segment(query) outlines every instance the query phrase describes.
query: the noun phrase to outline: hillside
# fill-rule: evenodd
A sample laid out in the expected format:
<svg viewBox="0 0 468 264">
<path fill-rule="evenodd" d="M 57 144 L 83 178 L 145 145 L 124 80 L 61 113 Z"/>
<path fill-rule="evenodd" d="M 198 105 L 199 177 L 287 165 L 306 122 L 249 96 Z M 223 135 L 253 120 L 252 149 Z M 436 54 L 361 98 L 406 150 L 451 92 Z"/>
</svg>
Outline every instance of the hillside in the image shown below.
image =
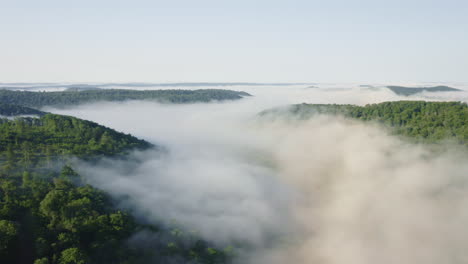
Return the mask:
<svg viewBox="0 0 468 264">
<path fill-rule="evenodd" d="M 467 104 L 458 102 L 436 102 L 414 101 L 398 101 L 394 102 L 387 102 L 363 106 L 347 105 L 328 105 L 304 104 L 294 105 L 285 109 L 275 109 L 262 112 L 261 115 L 266 116 L 282 116 L 285 114 L 291 115 L 297 118 L 307 119 L 316 114 L 339 115 L 368 122 L 372 121 L 381 123 L 392 128 L 395 134 L 406 136 L 425 142 L 431 143 L 440 141 L 444 139 L 450 139 L 455 140 L 461 144 L 468 145 L 468 108 Z"/>
<path fill-rule="evenodd" d="M 13 163 L 17 160 L 22 164 L 33 164 L 44 158 L 49 159 L 59 156 L 71 155 L 84 158 L 92 156 L 107 155 L 116 155 L 123 154 L 133 149 L 144 149 L 152 146 L 147 142 L 136 138 L 130 135 L 127 135 L 89 121 L 82 120 L 74 117 L 50 114 L 46 114 L 39 118 L 18 118 L 14 120 L 0 119 L 0 160 L 6 160 L 7 165 Z"/>
<path fill-rule="evenodd" d="M 423 92 L 447 92 L 460 91 L 462 90 L 446 86 L 423 87 L 414 87 L 394 86 L 388 86 L 386 87 L 395 93 L 395 94 L 399 95 L 408 96 Z"/>
<path fill-rule="evenodd" d="M 14 120 L 0 119 L 0 263 L 39 264 L 138 263 L 168 263 L 175 259 L 184 263 L 226 263 L 231 253 L 231 248 L 220 249 L 201 239 L 194 232 L 185 232 L 175 225 L 170 226 L 141 223 L 129 213 L 116 206 L 120 202 L 115 200 L 108 194 L 89 185 L 68 165 L 63 166 L 62 158 L 71 155 L 86 159 L 92 159 L 98 156 L 116 156 L 126 158 L 123 154 L 135 149 L 145 149 L 151 147 L 149 143 L 129 135 L 123 134 L 95 123 L 68 116 L 46 114 L 39 118 L 18 118 Z"/>
<path fill-rule="evenodd" d="M 0 90 L 0 103 L 19 105 L 28 107 L 39 108 L 46 106 L 55 106 L 60 107 L 102 101 L 148 100 L 151 100 L 166 103 L 190 103 L 229 100 L 237 100 L 249 95 L 248 93 L 237 91 L 214 89 L 186 90 L 139 90 L 117 89 L 101 89 L 79 90 L 74 89 L 70 91 L 50 92 L 15 91 L 9 90 Z"/>
<path fill-rule="evenodd" d="M 0 117 L 2 116 L 6 117 L 21 116 L 42 116 L 46 114 L 47 113 L 32 108 L 16 105 L 12 105 L 0 103 Z"/>
</svg>

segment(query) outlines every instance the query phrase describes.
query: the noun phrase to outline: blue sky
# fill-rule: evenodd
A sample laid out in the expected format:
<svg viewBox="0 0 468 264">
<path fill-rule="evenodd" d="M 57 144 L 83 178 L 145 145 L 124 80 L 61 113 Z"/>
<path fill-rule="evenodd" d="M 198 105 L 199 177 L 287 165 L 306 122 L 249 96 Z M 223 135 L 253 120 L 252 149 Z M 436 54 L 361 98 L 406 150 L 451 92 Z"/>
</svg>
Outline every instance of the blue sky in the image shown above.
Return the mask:
<svg viewBox="0 0 468 264">
<path fill-rule="evenodd" d="M 103 0 L 11 0 L 0 0 L 0 82 L 74 82 L 78 81 L 109 82 L 137 81 L 142 82 L 225 81 L 274 82 L 383 82 L 387 83 L 406 82 L 468 82 L 468 1 L 438 0 L 387 0 L 310 1 L 238 0 L 232 1 L 180 0 L 154 1 L 144 0 L 113 1 Z"/>
</svg>

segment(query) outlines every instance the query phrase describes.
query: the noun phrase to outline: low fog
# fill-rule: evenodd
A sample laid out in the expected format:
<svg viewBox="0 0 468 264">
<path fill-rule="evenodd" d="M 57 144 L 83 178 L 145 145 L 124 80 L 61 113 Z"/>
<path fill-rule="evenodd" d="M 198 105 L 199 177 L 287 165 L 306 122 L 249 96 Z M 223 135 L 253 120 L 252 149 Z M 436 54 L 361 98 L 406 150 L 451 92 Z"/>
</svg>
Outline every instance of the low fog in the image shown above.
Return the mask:
<svg viewBox="0 0 468 264">
<path fill-rule="evenodd" d="M 466 153 L 454 147 L 436 155 L 424 146 L 410 144 L 390 135 L 381 127 L 336 117 L 318 116 L 306 121 L 277 119 L 260 119 L 256 113 L 269 108 L 295 103 L 345 103 L 361 105 L 396 100 L 468 100 L 467 92 L 425 93 L 409 97 L 400 97 L 385 89 L 375 90 L 360 88 L 349 89 L 344 85 L 322 88 L 307 88 L 303 86 L 279 87 L 234 87 L 254 95 L 238 101 L 180 105 L 133 101 L 121 103 L 103 103 L 86 105 L 65 109 L 43 109 L 54 113 L 71 115 L 96 122 L 149 141 L 165 149 L 133 153 L 132 161 L 105 160 L 96 165 L 78 162 L 78 169 L 90 183 L 124 199 L 121 205 L 132 209 L 138 217 L 154 223 L 168 223 L 175 220 L 187 230 L 196 230 L 203 238 L 221 245 L 238 242 L 248 245 L 238 258 L 239 263 L 274 263 L 361 264 L 468 263 L 468 230 L 464 227 L 468 220 L 468 169 Z"/>
</svg>

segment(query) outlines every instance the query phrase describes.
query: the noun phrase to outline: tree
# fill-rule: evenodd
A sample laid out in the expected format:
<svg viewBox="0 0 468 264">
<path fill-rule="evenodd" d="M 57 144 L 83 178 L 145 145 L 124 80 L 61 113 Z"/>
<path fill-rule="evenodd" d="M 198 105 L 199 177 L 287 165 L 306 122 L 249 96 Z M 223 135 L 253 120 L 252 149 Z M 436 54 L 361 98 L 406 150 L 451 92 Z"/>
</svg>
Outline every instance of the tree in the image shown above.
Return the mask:
<svg viewBox="0 0 468 264">
<path fill-rule="evenodd" d="M 6 162 L 4 166 L 4 169 L 8 171 L 9 170 L 13 169 L 15 165 L 16 161 L 16 155 L 13 149 L 13 148 L 12 144 L 8 144 L 6 150 Z"/>
<path fill-rule="evenodd" d="M 87 262 L 86 255 L 79 249 L 75 247 L 73 248 L 69 248 L 63 251 L 62 252 L 59 260 L 59 264 L 86 264 Z"/>
<path fill-rule="evenodd" d="M 8 253 L 7 249 L 8 249 L 12 242 L 16 237 L 18 232 L 16 225 L 12 222 L 7 220 L 0 220 L 0 255 L 7 255 Z"/>
<path fill-rule="evenodd" d="M 61 177 L 65 179 L 72 179 L 79 176 L 78 173 L 75 172 L 71 166 L 67 165 L 64 165 L 62 169 L 60 174 L 60 178 Z"/>
<path fill-rule="evenodd" d="M 42 258 L 40 259 L 36 259 L 34 262 L 34 264 L 48 264 L 50 263 L 48 259 L 46 258 Z"/>
</svg>

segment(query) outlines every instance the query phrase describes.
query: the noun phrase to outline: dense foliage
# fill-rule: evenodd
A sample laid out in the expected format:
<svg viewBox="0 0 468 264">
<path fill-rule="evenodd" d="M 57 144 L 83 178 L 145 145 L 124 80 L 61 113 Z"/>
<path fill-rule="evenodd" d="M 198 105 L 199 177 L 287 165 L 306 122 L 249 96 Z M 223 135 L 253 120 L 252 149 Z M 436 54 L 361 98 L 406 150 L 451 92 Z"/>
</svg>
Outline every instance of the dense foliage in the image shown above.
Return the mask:
<svg viewBox="0 0 468 264">
<path fill-rule="evenodd" d="M 83 183 L 80 177 L 68 166 L 64 166 L 60 173 L 51 172 L 43 174 L 25 170 L 22 174 L 2 170 L 0 174 L 0 263 L 69 264 L 145 263 L 167 263 L 171 260 L 198 263 L 225 263 L 232 252 L 230 247 L 220 250 L 197 238 L 196 234 L 186 234 L 176 227 L 163 228 L 157 226 L 140 224 L 129 214 L 116 208 L 111 198 L 103 192 Z"/>
<path fill-rule="evenodd" d="M 292 113 L 297 117 L 304 118 L 308 118 L 315 114 L 323 114 L 340 115 L 365 121 L 375 121 L 393 128 L 393 132 L 396 134 L 410 137 L 419 141 L 431 143 L 447 139 L 455 140 L 462 144 L 468 144 L 468 104 L 457 102 L 436 102 L 414 101 L 395 101 L 363 106 L 347 105 L 333 105 L 301 104 L 290 107 L 287 112 Z M 267 111 L 262 114 L 278 114 L 274 111 Z"/>
<path fill-rule="evenodd" d="M 0 102 L 7 104 L 12 104 L 30 107 L 34 107 L 38 108 L 46 106 L 64 106 L 103 101 L 147 100 L 153 100 L 161 102 L 178 103 L 208 102 L 215 100 L 234 100 L 243 98 L 250 95 L 248 93 L 236 91 L 216 89 L 184 90 L 137 90 L 115 89 L 92 89 L 77 91 L 78 90 L 55 92 L 40 92 L 22 91 L 0 90 Z"/>
<path fill-rule="evenodd" d="M 186 233 L 176 226 L 159 226 L 140 223 L 131 214 L 117 208 L 115 201 L 107 194 L 89 185 L 68 165 L 63 165 L 68 155 L 91 159 L 101 156 L 114 156 L 135 149 L 151 147 L 149 143 L 88 121 L 66 116 L 47 114 L 40 118 L 21 118 L 13 120 L 1 119 L 0 127 L 0 263 L 55 264 L 162 263 L 180 262 L 187 263 L 226 263 L 233 250 L 229 247 L 220 250 L 199 238 L 196 233 Z"/>
<path fill-rule="evenodd" d="M 28 116 L 30 115 L 35 116 L 42 116 L 46 114 L 47 113 L 38 110 L 27 107 L 16 105 L 12 105 L 0 103 L 0 116 L 4 116 L 8 117 L 15 116 Z"/>
<path fill-rule="evenodd" d="M 89 121 L 82 120 L 75 117 L 47 114 L 39 118 L 17 118 L 14 120 L 4 119 L 0 119 L 0 161 L 5 161 L 4 166 L 11 166 L 15 165 L 24 166 L 29 166 L 41 161 L 48 163 L 56 158 L 71 155 L 84 158 L 101 155 L 117 155 L 122 154 L 131 149 L 142 149 L 150 147 L 149 143 L 129 135 L 124 134 Z"/>
<path fill-rule="evenodd" d="M 426 91 L 429 92 L 442 92 L 457 91 L 461 91 L 461 90 L 454 88 L 446 86 L 423 87 L 416 87 L 418 88 L 413 87 L 393 86 L 387 86 L 388 89 L 399 95 L 407 96 Z"/>
</svg>

